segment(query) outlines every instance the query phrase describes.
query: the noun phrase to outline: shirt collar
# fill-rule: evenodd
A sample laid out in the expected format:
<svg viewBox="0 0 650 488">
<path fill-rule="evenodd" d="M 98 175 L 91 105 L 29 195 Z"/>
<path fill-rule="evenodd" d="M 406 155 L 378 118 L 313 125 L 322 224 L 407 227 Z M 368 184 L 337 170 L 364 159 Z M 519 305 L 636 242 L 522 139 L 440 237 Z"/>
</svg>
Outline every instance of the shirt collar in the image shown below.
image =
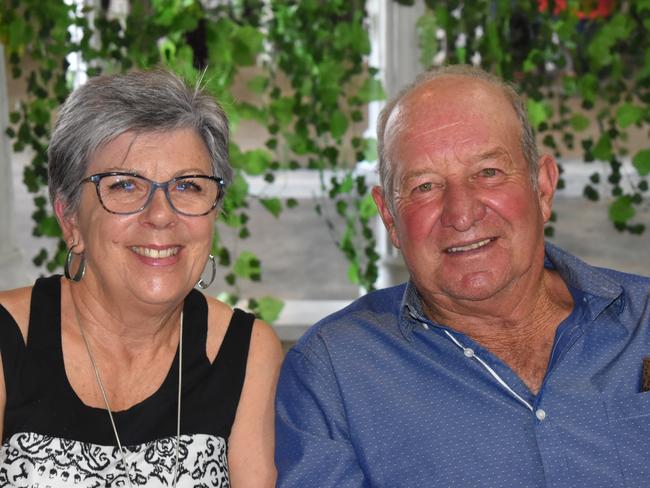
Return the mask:
<svg viewBox="0 0 650 488">
<path fill-rule="evenodd" d="M 586 315 L 590 321 L 594 320 L 607 308 L 622 295 L 622 287 L 597 268 L 590 266 L 581 260 L 550 243 L 546 242 L 544 262 L 545 267 L 557 271 L 566 284 L 581 291 L 583 295 L 582 303 L 575 306 L 585 307 Z M 405 289 L 400 306 L 399 323 L 400 331 L 407 340 L 412 340 L 413 328 L 420 323 L 433 324 L 423 311 L 422 299 L 413 282 L 409 280 Z M 624 306 L 621 299 L 620 307 Z"/>
<path fill-rule="evenodd" d="M 591 266 L 553 244 L 546 242 L 545 247 L 545 267 L 556 270 L 567 285 L 580 291 L 583 295 L 582 306 L 586 307 L 587 316 L 589 320 L 593 321 L 606 309 L 621 297 L 624 291 L 620 284 L 615 281 L 602 271 L 595 267 Z M 618 303 L 619 311 L 624 306 L 622 299 Z"/>
<path fill-rule="evenodd" d="M 422 304 L 422 299 L 413 282 L 409 280 L 405 289 L 400 307 L 399 322 L 400 331 L 407 340 L 411 340 L 414 327 L 419 323 L 429 323 L 431 322 L 423 311 Z"/>
</svg>

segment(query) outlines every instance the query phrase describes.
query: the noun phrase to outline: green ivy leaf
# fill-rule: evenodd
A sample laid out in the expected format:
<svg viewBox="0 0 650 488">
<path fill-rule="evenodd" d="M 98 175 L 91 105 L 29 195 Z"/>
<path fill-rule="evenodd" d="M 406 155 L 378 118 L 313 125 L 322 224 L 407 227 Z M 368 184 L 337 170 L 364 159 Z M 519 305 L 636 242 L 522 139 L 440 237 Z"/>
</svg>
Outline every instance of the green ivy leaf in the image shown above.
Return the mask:
<svg viewBox="0 0 650 488">
<path fill-rule="evenodd" d="M 539 101 L 532 99 L 527 99 L 527 108 L 532 125 L 537 129 L 541 123 L 546 122 L 551 115 L 552 115 L 552 111 L 548 103 L 543 100 Z"/>
<path fill-rule="evenodd" d="M 249 89 L 253 92 L 257 94 L 261 94 L 267 89 L 269 82 L 268 76 L 258 75 L 250 79 L 247 85 Z"/>
<path fill-rule="evenodd" d="M 624 129 L 631 125 L 636 123 L 642 120 L 644 111 L 642 107 L 629 103 L 625 103 L 618 108 L 616 112 L 616 119 L 617 123 L 620 127 Z"/>
<path fill-rule="evenodd" d="M 431 11 L 427 11 L 416 21 L 416 28 L 418 33 L 420 52 L 420 56 L 419 60 L 422 66 L 427 67 L 432 65 L 433 60 L 439 49 L 437 38 L 437 29 L 438 27 L 435 15 Z"/>
<path fill-rule="evenodd" d="M 50 237 L 59 237 L 62 235 L 61 230 L 55 217 L 53 216 L 46 216 L 37 224 L 36 228 L 38 233 L 43 236 Z"/>
<path fill-rule="evenodd" d="M 632 163 L 635 167 L 640 175 L 643 176 L 650 174 L 650 149 L 643 149 L 636 153 L 632 160 Z"/>
<path fill-rule="evenodd" d="M 235 175 L 231 184 L 226 191 L 226 202 L 230 202 L 233 206 L 237 207 L 241 207 L 245 202 L 249 193 L 249 185 L 241 174 L 238 171 Z"/>
<path fill-rule="evenodd" d="M 342 193 L 348 193 L 353 189 L 354 181 L 351 174 L 347 173 L 343 179 L 340 184 L 339 192 Z"/>
<path fill-rule="evenodd" d="M 619 197 L 609 205 L 609 219 L 616 223 L 625 223 L 634 217 L 636 213 L 636 211 L 632 204 L 631 198 L 627 195 L 624 195 Z"/>
<path fill-rule="evenodd" d="M 348 128 L 348 120 L 344 113 L 337 109 L 332 113 L 330 121 L 330 131 L 333 138 L 338 140 L 345 134 Z"/>
<path fill-rule="evenodd" d="M 258 317 L 267 322 L 272 323 L 277 320 L 284 307 L 284 301 L 268 296 L 264 296 L 264 297 L 249 301 L 249 307 Z"/>
<path fill-rule="evenodd" d="M 377 215 L 378 211 L 373 198 L 369 192 L 361 201 L 359 209 L 359 213 L 360 217 L 367 220 Z"/>
<path fill-rule="evenodd" d="M 359 284 L 359 281 L 360 271 L 358 262 L 354 261 L 352 261 L 349 265 L 347 271 L 347 277 L 350 283 L 357 285 Z"/>
<path fill-rule="evenodd" d="M 293 99 L 286 97 L 281 97 L 272 101 L 269 109 L 271 114 L 277 119 L 278 123 L 283 126 L 287 126 L 292 122 L 293 118 Z"/>
<path fill-rule="evenodd" d="M 573 115 L 570 119 L 570 123 L 573 130 L 579 132 L 584 130 L 589 127 L 590 123 L 589 119 L 583 115 L 578 113 Z"/>
<path fill-rule="evenodd" d="M 242 161 L 241 167 L 248 175 L 262 175 L 268 168 L 273 159 L 271 154 L 264 149 L 255 149 L 242 153 Z"/>
<path fill-rule="evenodd" d="M 374 138 L 365 138 L 364 157 L 364 161 L 370 162 L 377 161 L 378 157 L 377 140 Z"/>
<path fill-rule="evenodd" d="M 23 46 L 27 41 L 28 39 L 25 38 L 25 34 L 27 30 L 26 23 L 22 17 L 15 17 L 11 22 L 9 26 L 9 31 L 8 46 L 13 50 L 17 50 Z"/>
<path fill-rule="evenodd" d="M 602 134 L 595 146 L 593 147 L 592 152 L 594 158 L 603 161 L 609 161 L 612 157 L 612 149 L 611 142 L 610 138 L 608 134 Z"/>
<path fill-rule="evenodd" d="M 263 50 L 264 35 L 259 30 L 252 26 L 247 25 L 237 29 L 233 38 L 232 46 L 233 52 L 233 58 L 236 63 L 242 66 L 251 66 L 255 64 L 258 53 Z"/>
<path fill-rule="evenodd" d="M 261 198 L 260 202 L 274 217 L 278 218 L 282 210 L 282 206 L 281 201 L 277 198 L 266 198 L 268 199 Z"/>
<path fill-rule="evenodd" d="M 242 251 L 237 258 L 233 266 L 233 271 L 238 277 L 250 279 L 257 282 L 261 276 L 260 262 L 256 255 L 249 251 Z"/>
<path fill-rule="evenodd" d="M 587 73 L 579 79 L 578 86 L 581 95 L 583 99 L 590 102 L 594 101 L 598 93 L 599 87 L 599 82 L 596 76 L 591 73 Z"/>
<path fill-rule="evenodd" d="M 374 101 L 384 100 L 386 96 L 380 80 L 369 78 L 364 81 L 357 94 L 361 101 L 367 103 Z"/>
</svg>

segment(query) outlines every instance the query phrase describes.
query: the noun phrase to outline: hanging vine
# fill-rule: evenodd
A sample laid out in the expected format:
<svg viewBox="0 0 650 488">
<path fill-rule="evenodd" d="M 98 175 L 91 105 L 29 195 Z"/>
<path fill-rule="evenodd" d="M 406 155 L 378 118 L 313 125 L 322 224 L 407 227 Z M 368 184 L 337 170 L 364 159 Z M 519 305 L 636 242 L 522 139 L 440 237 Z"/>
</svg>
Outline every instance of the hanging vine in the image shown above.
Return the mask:
<svg viewBox="0 0 650 488">
<path fill-rule="evenodd" d="M 599 201 L 603 189 L 610 192 L 608 215 L 616 229 L 642 235 L 646 227 L 636 219 L 640 212 L 650 212 L 647 196 L 650 170 L 650 149 L 647 144 L 650 119 L 650 1 L 582 0 L 539 0 L 535 2 L 515 2 L 499 0 L 480 0 L 472 2 L 453 0 L 426 0 L 427 10 L 418 22 L 422 64 L 426 67 L 443 63 L 476 63 L 516 84 L 527 97 L 529 114 L 544 146 L 560 159 L 568 153 L 581 153 L 581 160 L 594 169 L 583 190 L 584 198 Z M 634 147 L 629 140 L 631 130 L 636 130 L 643 142 L 641 147 Z M 401 0 L 401 4 L 414 5 L 414 0 Z M 553 229 L 549 227 L 546 235 L 552 235 Z M 603 184 L 603 173 L 608 185 Z"/>
<path fill-rule="evenodd" d="M 67 56 L 77 55 L 88 65 L 88 76 L 164 64 L 191 81 L 201 76 L 205 85 L 221 101 L 235 129 L 242 120 L 251 120 L 263 126 L 269 135 L 263 147 L 243 151 L 233 142 L 230 153 L 235 176 L 224 203 L 223 217 L 215 230 L 213 249 L 221 266 L 227 267 L 226 282 L 237 290 L 240 279 L 261 280 L 263 266 L 258 256 L 245 249 L 237 253 L 222 242 L 220 226 L 234 228 L 242 240 L 252 235 L 247 225 L 250 201 L 257 199 L 274 217 L 299 203 L 294 199 L 266 198 L 250 194 L 246 176 L 262 176 L 271 185 L 278 173 L 306 167 L 320 172 L 322 188 L 330 197 L 314 205 L 330 226 L 336 244 L 350 261 L 349 279 L 371 290 L 377 274 L 375 243 L 370 224 L 374 211 L 364 178 L 353 173 L 357 161 L 373 157 L 374 142 L 353 135 L 353 123 L 363 121 L 365 104 L 384 95 L 373 71 L 365 65 L 369 45 L 363 1 L 343 2 L 234 0 L 209 7 L 198 1 L 132 0 L 127 13 L 112 14 L 104 7 L 78 9 L 62 1 L 4 0 L 0 16 L 0 40 L 6 47 L 12 76 L 26 81 L 27 95 L 10 115 L 9 133 L 15 152 L 30 148 L 35 156 L 24 171 L 24 183 L 35 198 L 34 235 L 60 238 L 53 255 L 43 248 L 32 261 L 51 272 L 63 265 L 66 249 L 46 196 L 47 172 L 46 150 L 51 130 L 52 115 L 70 92 L 73 73 Z M 259 72 L 249 80 L 248 87 L 254 104 L 233 98 L 233 86 L 242 69 L 253 68 Z M 269 297 L 253 299 L 248 305 L 270 321 L 280 312 L 281 303 Z M 345 228 L 339 231 L 328 217 L 330 205 L 345 220 Z"/>
</svg>

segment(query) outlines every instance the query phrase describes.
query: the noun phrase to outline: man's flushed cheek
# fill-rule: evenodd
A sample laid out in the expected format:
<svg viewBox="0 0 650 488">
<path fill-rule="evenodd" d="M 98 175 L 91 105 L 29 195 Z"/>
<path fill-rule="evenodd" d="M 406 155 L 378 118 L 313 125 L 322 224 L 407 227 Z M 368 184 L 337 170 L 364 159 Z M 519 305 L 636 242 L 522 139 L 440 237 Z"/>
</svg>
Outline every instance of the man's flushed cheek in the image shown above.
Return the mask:
<svg viewBox="0 0 650 488">
<path fill-rule="evenodd" d="M 438 207 L 433 205 L 412 205 L 403 207 L 398 213 L 398 229 L 402 235 L 406 234 L 410 240 L 420 240 L 429 237 L 436 227 L 439 219 L 440 212 Z"/>
</svg>

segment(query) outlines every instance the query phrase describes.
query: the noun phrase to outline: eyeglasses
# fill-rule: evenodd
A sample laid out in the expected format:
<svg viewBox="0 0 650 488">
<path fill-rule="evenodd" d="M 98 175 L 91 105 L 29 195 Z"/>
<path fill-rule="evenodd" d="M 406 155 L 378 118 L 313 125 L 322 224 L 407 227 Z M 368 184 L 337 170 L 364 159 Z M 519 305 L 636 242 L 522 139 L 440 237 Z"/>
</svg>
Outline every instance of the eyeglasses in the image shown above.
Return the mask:
<svg viewBox="0 0 650 488">
<path fill-rule="evenodd" d="M 156 189 L 161 188 L 164 192 L 168 202 L 173 210 L 182 215 L 191 216 L 200 216 L 205 215 L 215 208 L 219 200 L 223 195 L 224 182 L 221 178 L 204 175 L 186 175 L 173 178 L 165 182 L 156 182 L 137 174 L 124 172 L 107 172 L 95 174 L 81 180 L 80 184 L 87 182 L 94 183 L 99 200 L 105 210 L 111 213 L 123 215 L 134 214 L 144 210 L 152 199 Z"/>
</svg>

